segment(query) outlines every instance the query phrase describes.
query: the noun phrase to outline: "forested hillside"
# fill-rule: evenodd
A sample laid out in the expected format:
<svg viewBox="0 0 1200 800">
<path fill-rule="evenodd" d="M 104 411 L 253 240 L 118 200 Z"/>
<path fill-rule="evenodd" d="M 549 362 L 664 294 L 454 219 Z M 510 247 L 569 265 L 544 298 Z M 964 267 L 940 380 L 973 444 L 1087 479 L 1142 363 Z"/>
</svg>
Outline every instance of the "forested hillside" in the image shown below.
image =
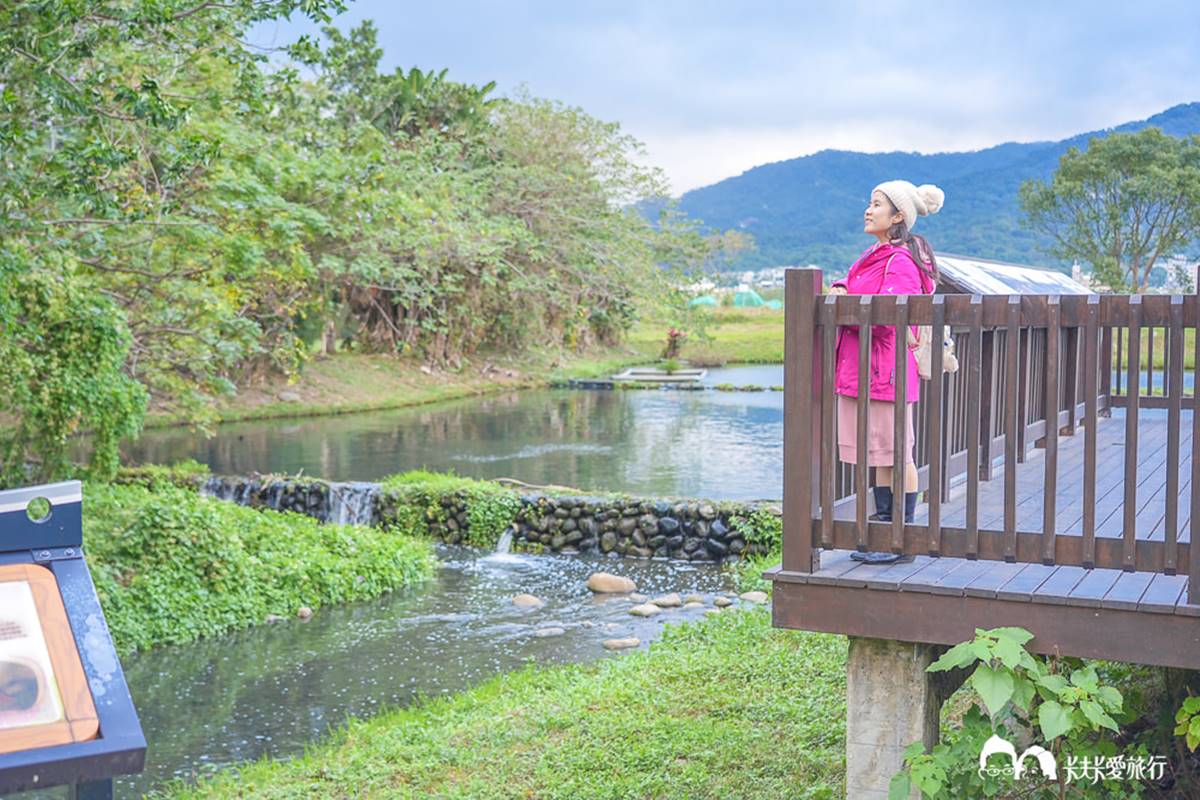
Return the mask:
<svg viewBox="0 0 1200 800">
<path fill-rule="evenodd" d="M 759 166 L 741 175 L 683 194 L 679 209 L 717 229 L 739 229 L 753 235 L 758 247 L 727 265 L 736 268 L 815 263 L 835 270 L 845 268 L 868 243 L 861 231 L 861 216 L 870 189 L 882 181 L 899 177 L 917 183 L 936 183 L 946 191 L 945 208 L 936 216 L 921 220 L 919 231 L 943 251 L 1025 263 L 1054 265 L 1042 249 L 1046 242 L 1022 227 L 1017 199 L 1019 185 L 1027 179 L 1049 177 L 1069 147 L 1085 148 L 1089 139 L 1111 131 L 1095 131 L 1056 142 L 1008 143 L 976 152 L 927 154 L 909 153 L 867 153 L 827 150 L 805 157 Z M 1112 131 L 1134 131 L 1153 125 L 1174 136 L 1200 134 L 1200 102 L 1173 107 L 1148 119 L 1124 124 Z"/>
</svg>

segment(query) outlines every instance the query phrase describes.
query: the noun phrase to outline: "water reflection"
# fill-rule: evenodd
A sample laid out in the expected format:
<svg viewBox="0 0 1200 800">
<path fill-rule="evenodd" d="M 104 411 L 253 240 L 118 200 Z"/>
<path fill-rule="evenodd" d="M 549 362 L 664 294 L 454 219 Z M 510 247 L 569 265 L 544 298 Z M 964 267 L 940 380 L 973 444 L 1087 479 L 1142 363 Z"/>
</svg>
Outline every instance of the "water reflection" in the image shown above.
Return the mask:
<svg viewBox="0 0 1200 800">
<path fill-rule="evenodd" d="M 335 480 L 371 480 L 406 469 L 453 470 L 462 475 L 484 478 L 510 477 L 530 483 L 568 485 L 595 491 L 618 491 L 638 494 L 743 499 L 780 498 L 782 491 L 782 394 L 777 392 L 723 392 L 538 390 L 463 400 L 436 406 L 340 416 L 225 424 L 208 440 L 180 428 L 147 431 L 125 454 L 132 460 L 168 463 L 190 457 L 208 464 L 216 473 L 299 472 Z"/>
</svg>

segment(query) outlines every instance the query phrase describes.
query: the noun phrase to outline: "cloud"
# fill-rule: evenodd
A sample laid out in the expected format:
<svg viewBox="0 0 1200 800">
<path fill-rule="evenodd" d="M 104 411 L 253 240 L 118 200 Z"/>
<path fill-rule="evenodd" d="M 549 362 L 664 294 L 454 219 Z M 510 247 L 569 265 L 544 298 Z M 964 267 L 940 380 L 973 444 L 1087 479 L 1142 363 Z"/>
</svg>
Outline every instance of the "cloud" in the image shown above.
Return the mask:
<svg viewBox="0 0 1200 800">
<path fill-rule="evenodd" d="M 361 0 L 335 23 L 345 29 L 369 17 L 379 26 L 385 66 L 448 67 L 454 79 L 480 83 L 496 79 L 502 93 L 526 84 L 533 93 L 578 106 L 643 140 L 678 192 L 734 174 L 765 161 L 785 159 L 827 148 L 922 151 L 973 149 L 1007 141 L 1054 139 L 1146 117 L 1174 104 L 1200 99 L 1193 76 L 1200 73 L 1200 51 L 1193 40 L 1200 27 L 1200 3 L 1147 0 L 1127 4 L 1017 0 L 998 4 L 929 2 L 919 5 L 882 5 L 876 2 L 657 2 L 493 3 L 448 0 L 435 4 L 401 6 L 379 0 Z M 252 40 L 289 40 L 313 27 L 298 23 L 266 23 L 252 32 Z"/>
</svg>

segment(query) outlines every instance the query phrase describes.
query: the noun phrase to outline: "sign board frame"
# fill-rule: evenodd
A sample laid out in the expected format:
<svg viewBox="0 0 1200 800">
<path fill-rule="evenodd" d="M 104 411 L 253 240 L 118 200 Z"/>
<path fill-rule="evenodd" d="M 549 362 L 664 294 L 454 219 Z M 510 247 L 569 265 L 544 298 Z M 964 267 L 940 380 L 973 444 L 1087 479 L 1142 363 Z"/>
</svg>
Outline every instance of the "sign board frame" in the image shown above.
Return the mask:
<svg viewBox="0 0 1200 800">
<path fill-rule="evenodd" d="M 76 785 L 76 794 L 111 798 L 111 777 L 143 771 L 147 746 L 84 556 L 82 546 L 82 491 L 80 481 L 71 481 L 0 492 L 0 581 L 19 573 L 38 587 L 38 613 L 48 649 L 58 652 L 53 668 L 61 693 L 70 735 L 67 741 L 37 739 L 32 746 L 8 751 L 0 738 L 0 794 L 67 784 Z M 49 502 L 49 513 L 35 521 L 28 512 L 29 503 L 39 498 Z M 87 718 L 88 701 L 94 711 L 95 731 Z M 82 675 L 72 672 L 71 654 Z M 57 605 L 61 606 L 62 618 L 51 609 Z"/>
</svg>

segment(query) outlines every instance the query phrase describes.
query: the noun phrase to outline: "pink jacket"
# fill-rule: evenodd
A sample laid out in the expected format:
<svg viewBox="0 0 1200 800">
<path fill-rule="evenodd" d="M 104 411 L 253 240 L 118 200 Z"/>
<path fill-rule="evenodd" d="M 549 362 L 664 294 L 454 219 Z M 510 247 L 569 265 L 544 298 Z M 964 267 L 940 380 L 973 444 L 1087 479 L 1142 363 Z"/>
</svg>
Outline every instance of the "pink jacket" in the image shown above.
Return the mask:
<svg viewBox="0 0 1200 800">
<path fill-rule="evenodd" d="M 933 293 L 933 281 L 916 265 L 907 247 L 889 244 L 878 244 L 865 251 L 850 269 L 846 279 L 832 285 L 845 287 L 848 294 L 882 294 L 901 295 Z M 869 395 L 872 400 L 895 402 L 895 328 L 889 325 L 872 325 L 870 358 L 871 370 Z M 857 326 L 841 326 L 836 349 L 835 392 L 840 395 L 858 397 L 858 357 L 859 339 Z M 918 401 L 920 385 L 915 356 L 908 350 L 907 402 Z"/>
</svg>

